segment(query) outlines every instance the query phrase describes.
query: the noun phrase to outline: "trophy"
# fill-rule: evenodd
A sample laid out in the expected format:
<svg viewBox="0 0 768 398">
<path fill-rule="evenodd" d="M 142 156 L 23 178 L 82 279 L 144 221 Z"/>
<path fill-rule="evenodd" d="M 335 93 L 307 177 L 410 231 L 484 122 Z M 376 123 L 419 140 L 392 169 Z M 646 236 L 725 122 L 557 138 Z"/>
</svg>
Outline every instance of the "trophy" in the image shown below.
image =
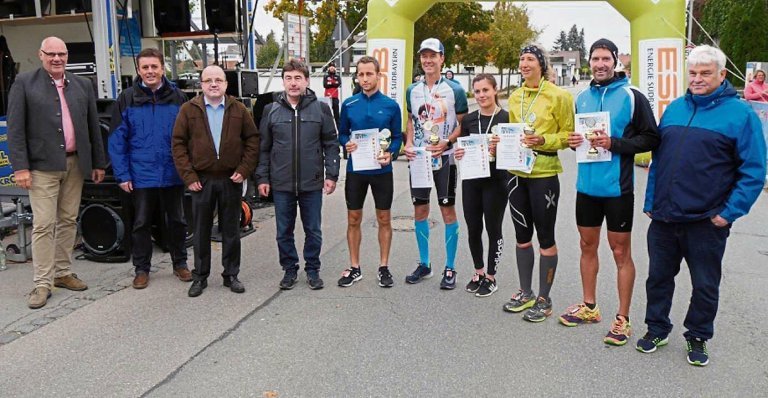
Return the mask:
<svg viewBox="0 0 768 398">
<path fill-rule="evenodd" d="M 526 123 L 523 129 L 523 132 L 525 136 L 530 136 L 535 134 L 535 128 Z M 530 148 L 530 146 L 524 143 L 520 145 L 525 148 Z"/>
<path fill-rule="evenodd" d="M 584 135 L 585 138 L 590 141 L 590 148 L 587 153 L 587 159 L 595 159 L 598 157 L 599 153 L 596 147 L 592 145 L 592 140 L 599 136 L 598 129 L 595 128 L 596 122 L 595 118 L 587 118 L 583 121 L 588 128 Z"/>
<path fill-rule="evenodd" d="M 391 131 L 385 128 L 380 131 L 378 135 L 379 144 L 380 148 L 379 155 L 380 158 L 385 156 L 385 154 L 388 150 L 391 142 Z"/>
<path fill-rule="evenodd" d="M 489 160 L 490 162 L 494 162 L 496 161 L 496 157 L 495 155 L 491 153 L 491 148 L 490 148 L 493 138 L 498 137 L 498 125 L 496 125 L 491 128 L 491 134 L 486 136 L 488 146 L 489 156 Z"/>
<path fill-rule="evenodd" d="M 433 146 L 438 145 L 440 141 L 440 140 L 439 136 L 435 133 L 434 133 L 429 136 L 428 143 Z M 432 166 L 433 170 L 438 170 L 443 167 L 442 166 L 442 160 L 439 156 L 438 158 L 432 158 Z"/>
</svg>

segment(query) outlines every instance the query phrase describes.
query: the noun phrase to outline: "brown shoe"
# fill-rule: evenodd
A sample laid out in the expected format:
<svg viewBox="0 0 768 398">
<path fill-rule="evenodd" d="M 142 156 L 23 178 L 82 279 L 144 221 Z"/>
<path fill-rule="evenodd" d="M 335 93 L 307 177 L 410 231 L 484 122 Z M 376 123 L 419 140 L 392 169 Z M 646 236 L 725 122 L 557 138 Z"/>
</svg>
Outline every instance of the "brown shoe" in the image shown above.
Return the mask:
<svg viewBox="0 0 768 398">
<path fill-rule="evenodd" d="M 72 273 L 72 274 L 62 277 L 54 278 L 54 286 L 74 291 L 82 291 L 88 288 L 84 282 L 78 278 L 76 274 Z"/>
<path fill-rule="evenodd" d="M 180 281 L 185 282 L 191 282 L 193 278 L 191 272 L 186 268 L 175 268 L 173 272 L 173 273 Z"/>
<path fill-rule="evenodd" d="M 147 287 L 149 282 L 149 276 L 147 273 L 143 272 L 137 272 L 132 285 L 134 289 L 143 289 Z"/>
<path fill-rule="evenodd" d="M 30 296 L 28 300 L 28 307 L 32 309 L 37 309 L 42 307 L 47 304 L 47 299 L 51 297 L 51 293 L 49 288 L 44 287 L 37 287 L 31 291 Z"/>
</svg>

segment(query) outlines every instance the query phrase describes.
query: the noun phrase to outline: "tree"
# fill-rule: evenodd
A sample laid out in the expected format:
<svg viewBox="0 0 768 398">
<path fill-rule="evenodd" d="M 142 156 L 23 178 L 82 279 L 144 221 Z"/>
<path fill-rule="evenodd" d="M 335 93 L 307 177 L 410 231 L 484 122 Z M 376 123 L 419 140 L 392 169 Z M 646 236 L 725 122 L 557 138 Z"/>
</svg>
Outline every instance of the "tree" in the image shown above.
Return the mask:
<svg viewBox="0 0 768 398">
<path fill-rule="evenodd" d="M 457 55 L 459 60 L 466 65 L 472 65 L 482 67 L 484 68 L 489 62 L 489 49 L 493 47 L 493 42 L 491 36 L 488 32 L 477 32 L 472 34 L 468 37 L 466 46 L 461 48 Z"/>
<path fill-rule="evenodd" d="M 500 69 L 501 84 L 503 81 L 503 72 L 505 68 L 508 69 L 516 68 L 519 63 L 519 53 L 524 44 L 534 39 L 538 36 L 539 32 L 530 27 L 526 6 L 516 6 L 510 2 L 497 2 L 493 11 L 493 21 L 490 31 L 493 47 L 489 50 L 494 64 Z"/>
<path fill-rule="evenodd" d="M 566 50 L 569 46 L 568 45 L 568 39 L 566 35 L 565 31 L 561 30 L 558 38 L 556 39 L 552 49 L 554 51 L 562 51 Z"/>
<path fill-rule="evenodd" d="M 445 47 L 445 64 L 450 65 L 458 61 L 466 64 L 466 61 L 455 57 L 456 47 L 463 48 L 467 46 L 467 39 L 471 34 L 488 30 L 492 19 L 490 12 L 483 10 L 479 3 L 436 3 L 422 17 L 415 22 L 414 43 L 418 46 L 424 39 L 432 37 L 439 38 Z M 414 54 L 414 66 L 419 64 L 418 54 Z"/>
<path fill-rule="evenodd" d="M 280 45 L 275 41 L 275 32 L 270 32 L 267 36 L 265 40 L 265 44 L 260 48 L 257 54 L 257 68 L 271 68 L 274 63 L 275 59 L 279 54 L 280 50 Z M 282 56 L 279 62 L 282 63 Z"/>
<path fill-rule="evenodd" d="M 768 3 L 764 0 L 708 0 L 703 7 L 702 26 L 712 37 L 717 45 L 723 50 L 733 63 L 728 65 L 729 70 L 737 69 L 736 76 L 730 74 L 729 78 L 733 84 L 741 87 L 744 83 L 741 77 L 747 62 L 768 60 L 768 37 L 764 31 L 765 22 L 768 18 Z M 703 33 L 693 39 L 697 43 L 710 43 L 709 39 Z"/>
<path fill-rule="evenodd" d="M 588 64 L 588 55 L 585 43 L 585 34 L 584 29 L 583 27 L 580 31 L 579 36 L 579 41 L 577 44 L 576 48 L 578 48 L 581 60 L 581 65 L 585 65 Z"/>
</svg>

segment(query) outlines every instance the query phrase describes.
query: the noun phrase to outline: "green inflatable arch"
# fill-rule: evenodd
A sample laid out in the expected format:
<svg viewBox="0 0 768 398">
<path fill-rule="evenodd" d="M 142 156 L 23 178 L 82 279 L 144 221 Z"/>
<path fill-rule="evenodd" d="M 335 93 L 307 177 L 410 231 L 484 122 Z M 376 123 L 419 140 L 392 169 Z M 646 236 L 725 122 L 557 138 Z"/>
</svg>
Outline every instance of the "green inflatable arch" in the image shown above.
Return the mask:
<svg viewBox="0 0 768 398">
<path fill-rule="evenodd" d="M 683 61 L 685 22 L 685 0 L 606 0 L 629 21 L 632 44 L 632 83 L 640 88 L 650 99 L 658 118 L 667 104 L 683 92 Z M 382 91 L 403 105 L 405 90 L 410 83 L 413 69 L 411 60 L 414 49 L 414 22 L 439 0 L 368 0 L 368 53 L 381 61 L 383 74 Z M 470 0 L 441 0 L 453 2 L 461 2 Z"/>
</svg>

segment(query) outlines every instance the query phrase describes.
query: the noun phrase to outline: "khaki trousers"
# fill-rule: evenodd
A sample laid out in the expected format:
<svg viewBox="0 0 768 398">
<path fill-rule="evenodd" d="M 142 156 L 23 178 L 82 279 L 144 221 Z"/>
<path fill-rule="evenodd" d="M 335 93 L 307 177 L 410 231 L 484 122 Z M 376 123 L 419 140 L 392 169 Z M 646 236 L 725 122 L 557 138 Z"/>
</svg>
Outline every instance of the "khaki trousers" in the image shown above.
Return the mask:
<svg viewBox="0 0 768 398">
<path fill-rule="evenodd" d="M 52 290 L 54 277 L 62 277 L 71 274 L 72 254 L 76 236 L 76 221 L 78 214 L 84 179 L 78 163 L 78 155 L 66 157 L 67 165 L 67 170 L 61 172 L 39 171 L 31 170 L 32 183 L 29 193 L 33 215 L 32 248 L 35 287 L 46 287 Z"/>
</svg>

